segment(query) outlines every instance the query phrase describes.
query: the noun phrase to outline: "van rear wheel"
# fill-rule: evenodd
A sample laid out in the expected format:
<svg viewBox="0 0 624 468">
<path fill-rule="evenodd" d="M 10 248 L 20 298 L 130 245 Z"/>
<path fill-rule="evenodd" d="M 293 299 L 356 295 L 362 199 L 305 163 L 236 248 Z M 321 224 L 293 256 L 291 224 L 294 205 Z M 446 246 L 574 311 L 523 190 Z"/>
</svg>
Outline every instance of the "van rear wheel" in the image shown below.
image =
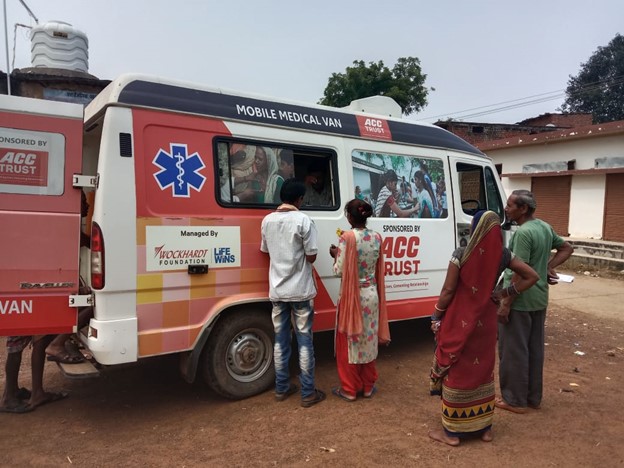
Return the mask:
<svg viewBox="0 0 624 468">
<path fill-rule="evenodd" d="M 202 367 L 204 379 L 210 388 L 220 395 L 230 399 L 240 399 L 249 397 L 262 392 L 274 385 L 273 349 L 274 333 L 270 314 L 265 312 L 257 311 L 233 313 L 220 318 L 210 336 L 204 352 Z"/>
</svg>

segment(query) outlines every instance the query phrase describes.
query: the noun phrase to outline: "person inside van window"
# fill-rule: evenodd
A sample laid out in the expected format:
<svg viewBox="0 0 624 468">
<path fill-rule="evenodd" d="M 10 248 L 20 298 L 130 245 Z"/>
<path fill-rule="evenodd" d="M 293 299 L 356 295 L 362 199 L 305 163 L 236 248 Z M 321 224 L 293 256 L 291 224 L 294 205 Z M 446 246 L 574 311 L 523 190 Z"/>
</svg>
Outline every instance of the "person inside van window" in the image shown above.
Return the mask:
<svg viewBox="0 0 624 468">
<path fill-rule="evenodd" d="M 433 202 L 428 190 L 423 171 L 418 170 L 414 175 L 414 182 L 416 186 L 417 192 L 418 208 L 418 218 L 430 218 L 434 217 L 433 212 L 434 214 Z"/>
<path fill-rule="evenodd" d="M 391 169 L 386 172 L 382 177 L 384 184 L 378 193 L 375 209 L 375 217 L 390 217 L 392 212 L 398 217 L 409 217 L 419 209 L 418 205 L 408 209 L 402 209 L 398 204 L 399 195 L 397 188 L 398 177 L 395 171 Z"/>
<path fill-rule="evenodd" d="M 242 177 L 241 182 L 245 182 L 250 183 L 251 194 L 240 197 L 242 201 L 246 201 L 256 203 L 279 203 L 279 195 L 276 200 L 276 189 L 279 177 L 277 173 L 278 169 L 277 159 L 272 149 L 259 146 L 255 148 L 255 157 L 254 161 L 253 172 Z"/>
<path fill-rule="evenodd" d="M 320 160 L 314 160 L 308 167 L 308 171 L 304 181 L 306 188 L 306 192 L 304 198 L 303 205 L 308 206 L 330 206 L 333 204 L 332 197 L 331 188 L 327 183 L 326 176 L 327 162 Z"/>
<path fill-rule="evenodd" d="M 235 186 L 236 182 L 236 178 L 233 176 L 228 177 L 225 175 L 227 171 L 229 174 L 229 168 L 219 167 L 220 200 L 224 202 L 240 202 L 239 196 L 232 194 L 232 190 Z"/>
<path fill-rule="evenodd" d="M 253 196 L 250 186 L 251 184 L 245 179 L 253 173 L 253 166 L 255 159 L 255 147 L 238 144 L 233 144 L 230 149 L 230 173 L 233 179 L 233 196 L 237 196 L 241 202 L 250 201 Z"/>
<path fill-rule="evenodd" d="M 221 200 L 227 202 L 234 202 L 236 203 L 241 201 L 238 195 L 232 195 L 231 192 L 230 182 L 226 179 L 221 186 L 220 192 Z M 231 176 L 231 183 L 233 187 L 235 184 L 235 178 Z"/>
<path fill-rule="evenodd" d="M 279 168 L 276 179 L 276 187 L 273 198 L 273 203 L 277 203 L 281 202 L 280 194 L 281 188 L 285 180 L 289 179 L 294 177 L 295 170 L 294 161 L 294 156 L 292 150 L 288 149 L 282 149 L 279 153 Z"/>
<path fill-rule="evenodd" d="M 260 184 L 260 193 L 257 200 L 261 203 L 281 203 L 279 193 L 284 180 L 278 173 L 279 168 L 277 158 L 273 149 L 258 146 L 256 150 L 256 167 Z"/>
</svg>

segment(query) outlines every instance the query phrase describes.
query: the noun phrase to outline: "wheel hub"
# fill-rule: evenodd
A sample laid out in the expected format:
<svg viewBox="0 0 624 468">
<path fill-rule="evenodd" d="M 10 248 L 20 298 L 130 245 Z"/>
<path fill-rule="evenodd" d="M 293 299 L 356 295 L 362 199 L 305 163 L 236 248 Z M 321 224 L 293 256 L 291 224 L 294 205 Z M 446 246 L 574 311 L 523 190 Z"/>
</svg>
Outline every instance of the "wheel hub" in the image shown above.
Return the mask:
<svg viewBox="0 0 624 468">
<path fill-rule="evenodd" d="M 228 371 L 233 378 L 242 382 L 252 381 L 256 379 L 267 370 L 271 363 L 271 343 L 270 338 L 263 336 L 251 331 L 246 331 L 236 336 L 229 345 L 227 356 L 227 367 Z"/>
</svg>

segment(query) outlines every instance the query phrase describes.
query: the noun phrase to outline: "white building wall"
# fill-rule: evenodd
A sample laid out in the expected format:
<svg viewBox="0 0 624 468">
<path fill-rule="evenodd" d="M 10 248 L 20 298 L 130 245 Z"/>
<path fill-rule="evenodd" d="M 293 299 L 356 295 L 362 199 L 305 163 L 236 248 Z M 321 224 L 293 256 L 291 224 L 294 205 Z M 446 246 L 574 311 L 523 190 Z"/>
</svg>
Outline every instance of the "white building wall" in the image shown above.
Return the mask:
<svg viewBox="0 0 624 468">
<path fill-rule="evenodd" d="M 624 156 L 624 139 L 621 134 L 611 136 L 591 138 L 579 140 L 564 140 L 552 141 L 544 144 L 487 150 L 486 154 L 492 158 L 495 164 L 502 164 L 502 173 L 522 173 L 523 166 L 529 164 L 541 164 L 551 162 L 575 161 L 574 169 L 579 170 L 594 169 L 596 158 L 620 157 Z M 569 230 L 571 237 L 588 238 L 602 238 L 606 178 L 604 174 L 595 175 L 573 175 L 571 189 Z M 531 189 L 531 175 L 527 173 L 527 177 L 502 177 L 502 183 L 507 197 L 515 189 Z M 527 134 L 527 141 L 533 136 Z"/>
<path fill-rule="evenodd" d="M 602 235 L 605 195 L 606 176 L 603 174 L 592 176 L 573 176 L 572 180 L 570 206 L 569 221 L 569 227 L 570 237 L 577 238 L 588 238 L 601 239 Z"/>
</svg>

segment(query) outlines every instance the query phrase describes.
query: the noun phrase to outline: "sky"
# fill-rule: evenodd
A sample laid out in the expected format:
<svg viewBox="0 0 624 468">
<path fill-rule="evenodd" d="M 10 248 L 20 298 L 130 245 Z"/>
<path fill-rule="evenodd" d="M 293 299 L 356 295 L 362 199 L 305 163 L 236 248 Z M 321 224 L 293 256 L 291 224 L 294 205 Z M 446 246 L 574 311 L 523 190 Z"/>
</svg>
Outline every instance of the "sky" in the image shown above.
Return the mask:
<svg viewBox="0 0 624 468">
<path fill-rule="evenodd" d="M 318 0 L 305 2 L 294 0 L 23 0 L 41 23 L 54 20 L 67 22 L 87 35 L 89 42 L 89 72 L 101 79 L 113 79 L 123 73 L 142 73 L 307 103 L 318 103 L 332 73 L 341 73 L 356 60 L 368 62 L 382 61 L 391 69 L 399 57 L 418 57 L 430 91 L 427 107 L 408 119 L 432 123 L 449 118 L 473 122 L 512 123 L 554 111 L 563 103 L 567 82 L 600 46 L 605 46 L 618 34 L 624 34 L 624 1 L 620 0 L 530 0 L 511 2 L 497 0 L 447 1 L 388 0 L 384 2 L 368 0 Z M 5 0 L 10 69 L 31 66 L 29 29 L 15 24 L 35 26 L 35 22 L 19 0 Z M 476 114 L 505 106 L 513 108 L 481 115 Z M 7 69 L 4 52 L 0 69 Z M 532 100 L 544 101 L 518 107 Z"/>
</svg>

